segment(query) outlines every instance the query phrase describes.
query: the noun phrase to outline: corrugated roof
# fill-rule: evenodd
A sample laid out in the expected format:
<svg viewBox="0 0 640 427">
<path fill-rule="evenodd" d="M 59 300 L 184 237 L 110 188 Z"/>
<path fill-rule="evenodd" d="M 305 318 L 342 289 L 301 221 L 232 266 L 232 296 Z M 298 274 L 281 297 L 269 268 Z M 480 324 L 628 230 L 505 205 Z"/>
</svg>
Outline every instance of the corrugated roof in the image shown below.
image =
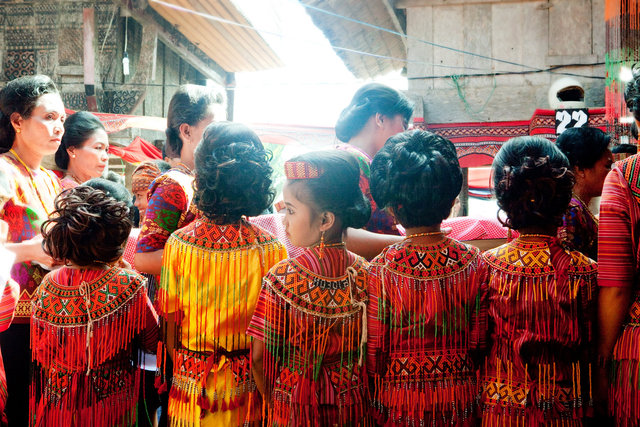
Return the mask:
<svg viewBox="0 0 640 427">
<path fill-rule="evenodd" d="M 322 30 L 333 46 L 351 49 L 386 57 L 397 58 L 401 60 L 393 60 L 360 54 L 338 49 L 334 49 L 347 67 L 358 78 L 369 78 L 401 69 L 406 65 L 407 52 L 405 42 L 401 36 L 382 31 L 318 11 L 310 8 L 306 8 L 315 25 Z M 299 0 L 304 4 L 313 6 L 326 11 L 404 34 L 403 11 L 398 11 L 398 16 L 391 6 L 389 0 Z"/>
<path fill-rule="evenodd" d="M 228 72 L 257 71 L 279 67 L 283 65 L 280 59 L 263 38 L 254 30 L 214 21 L 198 15 L 169 7 L 153 2 L 148 2 L 152 8 L 208 56 Z M 248 21 L 234 5 L 231 0 L 169 0 L 169 2 L 183 8 L 207 14 L 246 25 L 251 25 Z"/>
</svg>

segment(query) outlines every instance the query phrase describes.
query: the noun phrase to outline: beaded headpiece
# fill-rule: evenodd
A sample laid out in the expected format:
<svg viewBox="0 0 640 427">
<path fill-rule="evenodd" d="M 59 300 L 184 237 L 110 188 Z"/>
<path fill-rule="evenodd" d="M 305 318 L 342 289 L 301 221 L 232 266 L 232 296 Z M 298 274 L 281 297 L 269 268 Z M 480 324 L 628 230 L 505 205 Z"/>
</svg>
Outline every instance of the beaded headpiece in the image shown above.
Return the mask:
<svg viewBox="0 0 640 427">
<path fill-rule="evenodd" d="M 319 171 L 317 167 L 313 165 L 303 161 L 289 161 L 284 164 L 285 175 L 287 179 L 295 180 L 298 179 L 310 179 L 319 178 L 323 171 Z"/>
</svg>

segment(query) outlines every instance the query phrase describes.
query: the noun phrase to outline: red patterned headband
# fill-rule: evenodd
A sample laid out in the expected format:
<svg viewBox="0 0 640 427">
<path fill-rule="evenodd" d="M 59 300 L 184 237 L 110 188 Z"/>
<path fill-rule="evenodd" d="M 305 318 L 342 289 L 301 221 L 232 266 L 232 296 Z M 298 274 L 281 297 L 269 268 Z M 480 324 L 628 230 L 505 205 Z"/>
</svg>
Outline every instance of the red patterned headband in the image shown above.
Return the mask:
<svg viewBox="0 0 640 427">
<path fill-rule="evenodd" d="M 300 179 L 311 179 L 318 178 L 321 174 L 317 167 L 306 162 L 302 161 L 289 161 L 284 164 L 285 175 L 287 179 L 295 180 Z"/>
</svg>

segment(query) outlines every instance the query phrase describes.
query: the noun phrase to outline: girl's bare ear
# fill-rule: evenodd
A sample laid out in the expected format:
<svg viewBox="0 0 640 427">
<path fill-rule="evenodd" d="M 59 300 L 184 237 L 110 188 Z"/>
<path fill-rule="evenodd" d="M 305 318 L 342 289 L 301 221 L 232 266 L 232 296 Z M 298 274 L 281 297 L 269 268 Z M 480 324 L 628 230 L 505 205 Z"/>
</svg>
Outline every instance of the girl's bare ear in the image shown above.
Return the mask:
<svg viewBox="0 0 640 427">
<path fill-rule="evenodd" d="M 327 231 L 333 227 L 335 223 L 336 219 L 335 214 L 331 212 L 327 211 L 326 211 L 322 213 L 322 215 L 320 229 L 320 231 Z"/>
</svg>

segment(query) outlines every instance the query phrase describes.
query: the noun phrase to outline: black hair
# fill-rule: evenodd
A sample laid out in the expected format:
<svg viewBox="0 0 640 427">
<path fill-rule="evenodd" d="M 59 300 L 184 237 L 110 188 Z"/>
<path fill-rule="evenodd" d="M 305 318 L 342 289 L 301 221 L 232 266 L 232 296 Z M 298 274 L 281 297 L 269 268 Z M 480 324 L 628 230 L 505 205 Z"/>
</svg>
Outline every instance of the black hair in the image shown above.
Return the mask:
<svg viewBox="0 0 640 427">
<path fill-rule="evenodd" d="M 402 93 L 388 86 L 378 83 L 368 83 L 359 88 L 354 95 L 350 103 L 341 113 L 335 127 L 336 136 L 341 141 L 346 142 L 359 133 L 372 115 L 379 113 L 388 117 L 392 117 L 399 114 L 409 121 L 413 113 L 414 106 L 412 102 Z"/>
<path fill-rule="evenodd" d="M 556 144 L 568 159 L 571 168 L 577 167 L 583 169 L 588 169 L 593 168 L 598 161 L 608 150 L 610 143 L 610 136 L 606 133 L 599 129 L 590 127 L 579 127 L 565 130 L 556 140 Z"/>
<path fill-rule="evenodd" d="M 454 201 L 462 187 L 462 175 L 455 147 L 449 140 L 428 131 L 416 130 L 405 132 L 390 138 L 372 160 L 370 182 L 372 195 L 379 208 L 392 208 L 395 216 L 404 227 L 430 226 L 438 224 L 449 215 Z"/>
<path fill-rule="evenodd" d="M 12 147 L 15 136 L 15 130 L 11 123 L 11 115 L 16 112 L 24 119 L 30 118 L 33 110 L 37 104 L 39 98 L 43 95 L 52 93 L 57 94 L 59 93 L 55 84 L 48 76 L 42 75 L 35 75 L 31 76 L 24 76 L 10 81 L 0 92 L 0 153 L 8 152 Z"/>
<path fill-rule="evenodd" d="M 166 142 L 168 146 L 165 151 L 170 157 L 179 157 L 182 150 L 182 141 L 180 137 L 180 126 L 185 123 L 193 126 L 203 120 L 209 112 L 209 107 L 214 104 L 223 104 L 222 96 L 211 89 L 204 86 L 190 84 L 186 84 L 179 87 L 177 91 L 172 97 L 169 104 L 167 117 Z"/>
<path fill-rule="evenodd" d="M 504 225 L 517 230 L 526 227 L 540 227 L 559 226 L 570 201 L 574 182 L 573 175 L 569 168 L 569 161 L 556 145 L 542 137 L 530 136 L 511 138 L 497 153 L 492 166 L 494 189 L 499 206 L 507 215 L 507 220 L 503 221 Z"/>
<path fill-rule="evenodd" d="M 624 94 L 627 107 L 634 116 L 635 120 L 640 121 L 640 63 L 637 63 L 632 66 L 632 80 L 627 83 Z"/>
<path fill-rule="evenodd" d="M 615 146 L 611 149 L 612 153 L 617 154 L 636 154 L 638 150 L 637 151 L 637 146 L 633 144 L 620 144 Z"/>
<path fill-rule="evenodd" d="M 256 216 L 263 212 L 273 201 L 275 194 L 272 188 L 272 169 L 270 165 L 271 153 L 265 150 L 258 136 L 249 128 L 243 124 L 227 122 L 211 123 L 204 131 L 202 140 L 195 152 L 195 160 L 194 201 L 199 209 L 209 218 L 220 224 L 227 224 L 239 221 L 242 216 Z"/>
<path fill-rule="evenodd" d="M 332 212 L 341 222 L 343 231 L 346 227 L 363 228 L 369 220 L 371 213 L 370 203 L 361 190 L 359 185 L 360 175 L 360 170 L 357 159 L 349 152 L 334 149 L 306 153 L 291 159 L 290 162 L 303 162 L 315 167 L 321 175 L 316 178 L 297 180 L 288 180 L 289 185 L 298 183 L 302 186 L 297 191 L 297 198 L 313 206 L 316 212 Z"/>
<path fill-rule="evenodd" d="M 125 203 L 130 210 L 131 214 L 130 217 L 133 222 L 133 208 L 134 208 L 132 195 L 123 184 L 103 178 L 99 177 L 97 178 L 93 178 L 82 184 L 103 191 L 104 193 L 120 202 Z"/>
<path fill-rule="evenodd" d="M 64 124 L 65 130 L 59 147 L 55 154 L 55 163 L 60 169 L 67 170 L 69 162 L 69 156 L 67 149 L 71 147 L 81 147 L 96 131 L 101 130 L 106 131 L 104 126 L 100 120 L 93 113 L 82 111 L 78 111 L 67 118 Z"/>
<path fill-rule="evenodd" d="M 132 225 L 129 215 L 129 209 L 125 203 L 116 200 L 102 191 L 86 185 L 83 185 L 64 191 L 57 196 L 54 202 L 54 210 L 49 218 L 42 224 L 43 246 L 44 251 L 57 261 L 69 261 L 79 266 L 87 266 L 99 263 L 111 263 L 117 261 L 122 255 L 124 251 L 124 245 L 129 235 Z"/>
</svg>

